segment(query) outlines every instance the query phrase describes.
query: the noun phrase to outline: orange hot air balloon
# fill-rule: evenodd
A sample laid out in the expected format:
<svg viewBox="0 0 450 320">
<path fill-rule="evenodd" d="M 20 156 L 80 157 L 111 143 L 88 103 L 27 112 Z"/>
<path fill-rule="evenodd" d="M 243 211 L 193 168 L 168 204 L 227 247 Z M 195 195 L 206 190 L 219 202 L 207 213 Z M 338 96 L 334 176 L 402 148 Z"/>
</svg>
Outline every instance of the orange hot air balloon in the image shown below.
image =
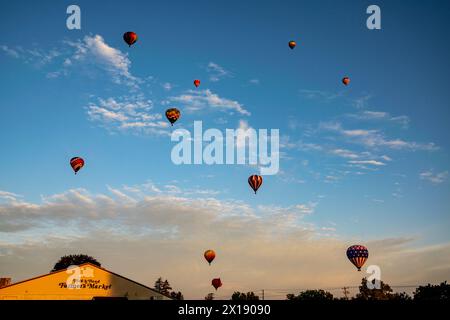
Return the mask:
<svg viewBox="0 0 450 320">
<path fill-rule="evenodd" d="M 294 49 L 296 46 L 296 42 L 294 41 L 290 41 L 288 44 L 291 49 Z"/>
<path fill-rule="evenodd" d="M 214 259 L 216 255 L 215 254 L 214 250 L 206 250 L 204 253 L 204 257 L 208 262 L 210 266 L 211 264 L 211 263 Z"/>
<path fill-rule="evenodd" d="M 75 173 L 75 174 L 83 167 L 85 163 L 83 159 L 79 157 L 74 157 L 70 160 L 70 164 Z"/>
<path fill-rule="evenodd" d="M 261 176 L 257 175 L 252 175 L 248 178 L 248 182 L 251 188 L 254 190 L 255 194 L 261 185 L 262 185 L 263 179 Z"/>
<path fill-rule="evenodd" d="M 134 32 L 125 32 L 123 36 L 124 41 L 129 45 L 130 48 L 137 40 L 138 37 L 136 33 Z"/>
<path fill-rule="evenodd" d="M 349 77 L 345 77 L 342 79 L 342 83 L 347 86 L 350 82 L 350 78 Z"/>
<path fill-rule="evenodd" d="M 173 127 L 173 125 L 178 119 L 179 119 L 181 115 L 180 111 L 176 108 L 169 108 L 171 109 L 167 109 L 165 113 L 167 118 Z"/>
<path fill-rule="evenodd" d="M 211 283 L 212 285 L 215 289 L 216 290 L 223 285 L 222 284 L 222 283 L 220 278 L 214 278 Z"/>
<path fill-rule="evenodd" d="M 193 80 L 195 81 L 193 82 L 196 87 L 199 87 L 200 83 L 200 80 L 196 79 L 197 80 Z"/>
</svg>

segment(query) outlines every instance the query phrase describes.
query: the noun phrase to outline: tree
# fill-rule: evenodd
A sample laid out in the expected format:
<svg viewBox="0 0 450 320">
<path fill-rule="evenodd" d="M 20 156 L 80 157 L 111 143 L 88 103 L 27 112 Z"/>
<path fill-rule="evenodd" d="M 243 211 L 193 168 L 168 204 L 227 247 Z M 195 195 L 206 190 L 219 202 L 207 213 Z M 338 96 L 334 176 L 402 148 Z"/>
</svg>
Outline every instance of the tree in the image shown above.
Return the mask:
<svg viewBox="0 0 450 320">
<path fill-rule="evenodd" d="M 368 283 L 366 278 L 363 278 L 361 284 L 359 288 L 359 292 L 356 296 L 356 299 L 365 300 L 391 300 L 404 301 L 411 300 L 411 297 L 405 293 L 394 293 L 391 287 L 386 283 L 380 280 L 380 289 L 372 289 L 368 288 L 367 283 Z M 376 282 L 373 280 L 373 284 Z"/>
<path fill-rule="evenodd" d="M 214 293 L 209 293 L 205 296 L 205 300 L 214 300 Z"/>
<path fill-rule="evenodd" d="M 259 300 L 259 296 L 255 295 L 255 293 L 253 292 L 242 293 L 238 291 L 237 291 L 235 292 L 234 292 L 231 298 L 231 300 Z"/>
<path fill-rule="evenodd" d="M 56 263 L 51 271 L 52 272 L 53 272 L 66 269 L 72 265 L 80 265 L 87 262 L 91 263 L 101 268 L 101 264 L 94 258 L 90 256 L 83 254 L 76 254 L 74 255 L 68 255 L 61 257 L 57 263 Z"/>
<path fill-rule="evenodd" d="M 184 300 L 184 298 L 183 294 L 179 291 L 178 292 L 172 291 L 170 294 L 171 298 L 175 300 Z"/>
<path fill-rule="evenodd" d="M 438 285 L 433 285 L 429 284 L 426 286 L 419 286 L 413 294 L 414 296 L 414 300 L 427 301 L 431 300 L 450 301 L 450 285 L 446 281 Z"/>
<path fill-rule="evenodd" d="M 163 280 L 162 277 L 159 277 L 156 281 L 154 286 L 155 290 L 163 294 L 168 295 L 170 294 L 170 290 L 172 290 L 172 288 L 169 283 L 168 280 Z"/>
<path fill-rule="evenodd" d="M 167 279 L 163 281 L 162 277 L 159 277 L 155 282 L 154 286 L 155 290 L 165 295 L 170 297 L 175 300 L 184 300 L 184 296 L 183 295 L 180 291 L 176 292 L 177 291 L 171 291 L 172 289 Z"/>
<path fill-rule="evenodd" d="M 329 292 L 328 292 L 321 289 L 319 290 L 307 290 L 302 292 L 301 291 L 297 297 L 293 294 L 287 294 L 286 298 L 289 300 L 306 301 L 326 301 L 333 300 L 333 295 Z"/>
</svg>

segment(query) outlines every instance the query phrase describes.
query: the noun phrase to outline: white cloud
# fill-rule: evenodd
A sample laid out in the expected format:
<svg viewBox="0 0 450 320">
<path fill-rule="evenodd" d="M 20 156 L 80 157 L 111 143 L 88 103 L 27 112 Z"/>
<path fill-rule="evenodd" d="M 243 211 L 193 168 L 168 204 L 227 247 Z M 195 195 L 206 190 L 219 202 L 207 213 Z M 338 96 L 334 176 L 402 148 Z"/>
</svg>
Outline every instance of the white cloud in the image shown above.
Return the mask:
<svg viewBox="0 0 450 320">
<path fill-rule="evenodd" d="M 130 73 L 131 62 L 128 58 L 128 55 L 117 49 L 112 47 L 106 43 L 102 36 L 98 35 L 93 36 L 86 36 L 81 40 L 74 42 L 66 41 L 67 44 L 75 49 L 75 51 L 72 55 L 64 61 L 64 66 L 72 65 L 76 62 L 81 62 L 90 66 L 90 68 L 95 67 L 99 67 L 106 71 L 111 75 L 114 82 L 120 84 L 125 84 L 132 87 L 137 87 L 141 80 Z"/>
<path fill-rule="evenodd" d="M 383 166 L 386 164 L 384 163 L 379 161 L 373 160 L 351 160 L 353 161 L 348 161 L 349 163 L 354 164 L 370 165 L 379 166 Z"/>
<path fill-rule="evenodd" d="M 186 93 L 179 96 L 169 98 L 171 101 L 183 104 L 185 106 L 185 110 L 192 111 L 197 111 L 202 109 L 209 108 L 212 110 L 226 111 L 231 112 L 236 112 L 240 114 L 249 116 L 250 112 L 245 109 L 244 106 L 237 101 L 223 98 L 214 93 L 208 89 L 200 91 L 194 90 L 188 90 Z"/>
<path fill-rule="evenodd" d="M 89 120 L 95 122 L 109 130 L 120 130 L 125 131 L 130 130 L 147 134 L 165 135 L 170 133 L 166 130 L 169 126 L 166 121 L 162 121 L 162 115 L 157 113 L 149 113 L 153 107 L 152 101 L 144 98 L 142 95 L 127 97 L 102 99 L 100 97 L 96 103 L 91 103 L 86 107 Z"/>
<path fill-rule="evenodd" d="M 249 83 L 253 85 L 258 85 L 260 84 L 260 80 L 258 79 L 251 79 L 250 78 Z"/>
<path fill-rule="evenodd" d="M 226 77 L 232 77 L 232 74 L 221 66 L 216 63 L 212 62 L 209 62 L 207 66 L 207 71 L 210 75 L 209 80 L 213 82 L 217 82 L 221 80 Z"/>
<path fill-rule="evenodd" d="M 420 143 L 412 141 L 407 141 L 400 139 L 386 139 L 383 133 L 378 130 L 356 129 L 344 129 L 341 123 L 337 122 L 323 122 L 319 124 L 319 129 L 327 131 L 335 132 L 347 138 L 348 142 L 360 144 L 368 148 L 386 147 L 393 149 L 416 151 L 435 151 L 440 148 L 433 143 Z"/>
<path fill-rule="evenodd" d="M 224 284 L 218 298 L 228 299 L 234 291 L 255 291 L 261 288 L 285 288 L 286 292 L 298 293 L 298 288 L 311 288 L 353 286 L 359 285 L 362 275 L 355 278 L 355 269 L 345 257 L 345 249 L 356 240 L 333 236 L 337 231 L 333 227 L 319 226 L 303 221 L 303 217 L 314 214 L 315 203 L 298 204 L 287 207 L 273 206 L 262 206 L 254 208 L 244 202 L 209 198 L 189 198 L 178 195 L 163 195 L 156 193 L 147 193 L 144 187 L 134 186 L 120 189 L 110 188 L 110 193 L 94 195 L 83 189 L 76 189 L 46 197 L 42 203 L 33 204 L 27 202 L 0 204 L 0 232 L 8 232 L 8 237 L 3 237 L 0 243 L 0 274 L 10 274 L 17 281 L 48 272 L 61 255 L 76 253 L 86 253 L 98 259 L 104 267 L 137 281 L 151 286 L 159 276 L 169 279 L 171 285 L 189 299 L 201 299 L 211 290 L 210 279 L 217 274 L 208 274 L 212 268 L 201 258 L 205 248 L 213 248 L 217 254 L 215 262 L 220 268 L 220 276 Z M 428 247 L 413 247 L 410 238 L 389 238 L 363 242 L 370 250 L 369 264 L 379 265 L 383 271 L 383 280 L 392 285 L 404 283 L 424 283 L 445 280 L 450 274 L 450 244 L 444 244 Z M 327 257 L 327 263 L 323 264 L 323 257 Z M 334 269 L 330 274 L 330 264 Z M 190 270 L 188 278 L 185 270 Z M 285 298 L 284 294 L 277 298 Z"/>
<path fill-rule="evenodd" d="M 20 57 L 19 53 L 15 50 L 5 45 L 0 45 L 0 49 L 6 53 L 8 55 L 15 58 L 19 58 Z"/>
<path fill-rule="evenodd" d="M 427 170 L 429 171 L 425 171 L 419 174 L 420 179 L 428 181 L 434 184 L 440 184 L 447 180 L 448 176 L 448 171 L 444 171 L 439 173 L 434 173 L 433 170 Z"/>
<path fill-rule="evenodd" d="M 173 87 L 173 85 L 171 83 L 167 82 L 165 83 L 163 83 L 162 86 L 166 91 L 170 91 Z"/>
<path fill-rule="evenodd" d="M 323 102 L 330 102 L 335 100 L 341 97 L 345 94 L 344 93 L 343 91 L 336 93 L 320 90 L 315 90 L 303 89 L 301 90 L 300 91 L 300 95 L 308 99 L 317 100 Z"/>
<path fill-rule="evenodd" d="M 350 117 L 362 120 L 380 120 L 389 121 L 393 123 L 399 124 L 402 128 L 407 128 L 409 124 L 410 120 L 408 116 L 404 115 L 398 116 L 391 116 L 388 112 L 378 111 L 372 111 L 366 110 L 356 114 L 351 114 L 349 115 Z"/>
</svg>

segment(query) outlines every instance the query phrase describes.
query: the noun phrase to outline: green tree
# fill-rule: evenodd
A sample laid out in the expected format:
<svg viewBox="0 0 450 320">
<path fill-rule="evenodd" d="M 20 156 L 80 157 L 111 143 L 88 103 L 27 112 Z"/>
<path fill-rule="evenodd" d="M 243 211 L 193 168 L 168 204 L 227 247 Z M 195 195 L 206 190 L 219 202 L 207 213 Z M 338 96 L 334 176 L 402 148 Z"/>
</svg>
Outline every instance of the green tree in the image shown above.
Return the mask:
<svg viewBox="0 0 450 320">
<path fill-rule="evenodd" d="M 450 300 L 450 285 L 445 281 L 438 285 L 433 285 L 429 284 L 426 286 L 420 286 L 415 290 L 414 294 L 414 300 L 425 301 L 433 300 L 448 301 Z"/>
<path fill-rule="evenodd" d="M 238 291 L 237 291 L 232 294 L 231 300 L 259 300 L 259 296 L 255 295 L 255 293 L 253 292 L 242 293 Z"/>
<path fill-rule="evenodd" d="M 328 292 L 321 289 L 319 290 L 307 290 L 299 293 L 299 295 L 295 296 L 295 294 L 287 294 L 286 298 L 289 300 L 306 301 L 324 301 L 333 300 L 333 295 L 329 292 Z"/>
<path fill-rule="evenodd" d="M 91 263 L 101 268 L 101 264 L 94 258 L 88 255 L 82 254 L 75 254 L 73 255 L 68 255 L 61 257 L 57 263 L 56 263 L 51 271 L 52 272 L 53 272 L 66 269 L 70 266 L 73 265 L 80 265 L 87 262 Z"/>
</svg>

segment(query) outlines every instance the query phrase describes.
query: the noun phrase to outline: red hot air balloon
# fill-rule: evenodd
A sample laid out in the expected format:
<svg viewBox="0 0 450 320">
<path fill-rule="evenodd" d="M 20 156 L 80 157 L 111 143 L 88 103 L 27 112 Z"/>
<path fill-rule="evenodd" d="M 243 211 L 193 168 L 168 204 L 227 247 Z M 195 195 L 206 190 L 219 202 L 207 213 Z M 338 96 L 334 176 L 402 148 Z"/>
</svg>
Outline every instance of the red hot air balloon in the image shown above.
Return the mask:
<svg viewBox="0 0 450 320">
<path fill-rule="evenodd" d="M 222 284 L 222 283 L 220 278 L 217 278 L 213 279 L 211 283 L 212 285 L 215 289 L 216 290 L 223 285 Z"/>
<path fill-rule="evenodd" d="M 291 49 L 294 49 L 296 46 L 296 42 L 294 41 L 290 41 L 288 44 Z"/>
<path fill-rule="evenodd" d="M 129 45 L 130 48 L 137 40 L 138 37 L 136 33 L 134 32 L 125 32 L 123 36 L 124 41 Z"/>
<path fill-rule="evenodd" d="M 248 178 L 248 182 L 251 188 L 254 190 L 255 194 L 261 185 L 262 185 L 263 179 L 261 176 L 257 175 L 252 175 Z"/>
<path fill-rule="evenodd" d="M 194 79 L 194 85 L 197 87 L 199 87 L 200 83 L 200 80 L 196 79 L 195 81 Z"/>
<path fill-rule="evenodd" d="M 342 79 L 342 83 L 347 86 L 350 82 L 350 78 L 349 77 L 345 77 Z"/>
<path fill-rule="evenodd" d="M 208 262 L 210 266 L 211 264 L 211 263 L 214 259 L 215 258 L 215 254 L 214 250 L 206 250 L 204 253 L 204 257 Z"/>
<path fill-rule="evenodd" d="M 171 108 L 166 110 L 166 116 L 169 121 L 171 123 L 172 127 L 173 125 L 180 117 L 180 111 L 176 108 Z"/>
<path fill-rule="evenodd" d="M 368 250 L 365 246 L 359 245 L 353 245 L 347 249 L 347 256 L 350 261 L 357 267 L 358 271 L 361 271 L 361 267 L 363 266 L 367 259 L 369 254 Z"/>
<path fill-rule="evenodd" d="M 83 159 L 79 157 L 74 157 L 70 160 L 70 164 L 75 173 L 76 174 L 84 165 L 85 164 Z"/>
</svg>

